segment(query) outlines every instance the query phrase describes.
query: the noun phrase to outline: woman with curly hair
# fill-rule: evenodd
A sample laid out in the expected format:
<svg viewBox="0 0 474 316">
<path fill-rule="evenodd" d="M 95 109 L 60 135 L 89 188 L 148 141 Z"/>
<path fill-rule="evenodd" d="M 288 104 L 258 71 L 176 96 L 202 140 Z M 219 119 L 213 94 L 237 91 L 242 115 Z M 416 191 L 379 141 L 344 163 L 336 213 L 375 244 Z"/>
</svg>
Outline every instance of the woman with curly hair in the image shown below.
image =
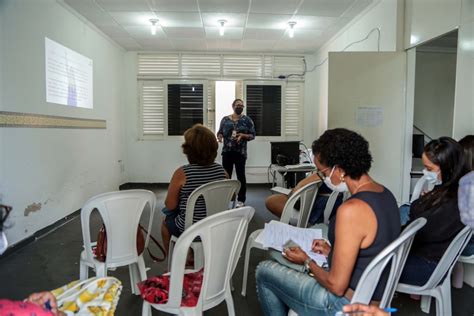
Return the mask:
<svg viewBox="0 0 474 316">
<path fill-rule="evenodd" d="M 299 247 L 292 247 L 284 251 L 284 256 L 293 263 L 305 265 L 305 274 L 273 261 L 265 261 L 259 264 L 256 272 L 258 297 L 265 315 L 280 316 L 287 315 L 290 308 L 300 315 L 333 315 L 342 309 L 344 305 L 349 304 L 363 272 L 374 257 L 399 236 L 400 230 L 399 212 L 396 201 L 392 193 L 382 185 L 374 181 L 368 174 L 372 160 L 368 143 L 361 135 L 346 129 L 339 128 L 327 131 L 312 145 L 316 165 L 328 187 L 339 192 L 348 191 L 353 195 L 339 207 L 335 219 L 329 223 L 328 238 L 330 243 L 320 240 L 313 240 L 312 251 L 328 256 L 330 268 L 326 270 L 318 265 Z M 380 299 L 387 280 L 387 274 L 383 273 L 372 299 L 372 304 L 377 304 Z"/>
<path fill-rule="evenodd" d="M 166 215 L 161 228 L 162 238 L 166 252 L 168 253 L 170 240 L 172 235 L 179 237 L 184 230 L 187 200 L 190 194 L 201 185 L 214 181 L 221 180 L 228 178 L 227 174 L 223 167 L 214 161 L 217 155 L 218 145 L 217 140 L 213 132 L 201 124 L 197 124 L 184 132 L 184 142 L 182 146 L 183 152 L 186 156 L 189 163 L 176 169 L 171 179 L 165 201 L 165 208 L 162 212 Z M 194 223 L 206 217 L 206 206 L 202 197 L 197 200 L 194 211 L 193 223 Z"/>
</svg>

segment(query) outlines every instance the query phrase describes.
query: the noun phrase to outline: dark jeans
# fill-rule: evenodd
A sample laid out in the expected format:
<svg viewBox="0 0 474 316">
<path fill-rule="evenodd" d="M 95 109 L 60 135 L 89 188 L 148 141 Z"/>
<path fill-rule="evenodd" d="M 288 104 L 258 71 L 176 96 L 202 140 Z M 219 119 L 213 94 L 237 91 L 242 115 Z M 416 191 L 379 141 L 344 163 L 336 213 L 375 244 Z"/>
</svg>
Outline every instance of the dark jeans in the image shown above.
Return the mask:
<svg viewBox="0 0 474 316">
<path fill-rule="evenodd" d="M 420 286 L 425 284 L 431 276 L 433 272 L 438 264 L 438 262 L 427 259 L 419 256 L 413 255 L 409 255 L 406 262 L 402 273 L 399 282 L 407 284 Z"/>
<path fill-rule="evenodd" d="M 231 179 L 232 175 L 233 169 L 234 164 L 235 166 L 237 177 L 241 184 L 240 190 L 238 194 L 238 201 L 245 202 L 246 200 L 246 180 L 245 171 L 246 157 L 241 154 L 237 152 L 222 152 L 222 164 L 224 168 L 228 174 Z"/>
</svg>

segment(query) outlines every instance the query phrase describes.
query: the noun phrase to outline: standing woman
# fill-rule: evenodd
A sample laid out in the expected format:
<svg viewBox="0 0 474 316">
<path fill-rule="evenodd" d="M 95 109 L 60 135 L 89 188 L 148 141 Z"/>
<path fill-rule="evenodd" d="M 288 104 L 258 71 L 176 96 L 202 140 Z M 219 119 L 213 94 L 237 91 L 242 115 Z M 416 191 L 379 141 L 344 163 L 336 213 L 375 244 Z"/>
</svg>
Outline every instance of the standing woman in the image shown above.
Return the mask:
<svg viewBox="0 0 474 316">
<path fill-rule="evenodd" d="M 241 185 L 237 200 L 238 200 L 236 207 L 244 206 L 246 199 L 246 184 L 245 167 L 247 156 L 247 142 L 253 140 L 256 134 L 254 124 L 251 118 L 243 114 L 244 105 L 242 99 L 235 99 L 232 104 L 233 112 L 231 115 L 223 117 L 217 136 L 219 142 L 224 141 L 222 152 L 222 164 L 231 179 L 234 165 L 236 170 L 237 178 L 240 181 Z"/>
</svg>

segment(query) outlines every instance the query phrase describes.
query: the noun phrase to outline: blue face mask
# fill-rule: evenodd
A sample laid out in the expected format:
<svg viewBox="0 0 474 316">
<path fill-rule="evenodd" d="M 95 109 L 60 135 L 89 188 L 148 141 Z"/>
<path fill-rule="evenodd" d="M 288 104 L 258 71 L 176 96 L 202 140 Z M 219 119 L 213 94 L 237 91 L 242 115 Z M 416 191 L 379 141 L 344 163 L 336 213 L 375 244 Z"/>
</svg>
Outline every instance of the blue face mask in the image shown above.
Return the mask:
<svg viewBox="0 0 474 316">
<path fill-rule="evenodd" d="M 431 184 L 436 185 L 442 184 L 442 179 L 441 181 L 438 177 L 439 171 L 437 172 L 433 171 L 429 171 L 425 168 L 424 170 L 423 168 L 423 173 L 427 182 Z"/>
</svg>

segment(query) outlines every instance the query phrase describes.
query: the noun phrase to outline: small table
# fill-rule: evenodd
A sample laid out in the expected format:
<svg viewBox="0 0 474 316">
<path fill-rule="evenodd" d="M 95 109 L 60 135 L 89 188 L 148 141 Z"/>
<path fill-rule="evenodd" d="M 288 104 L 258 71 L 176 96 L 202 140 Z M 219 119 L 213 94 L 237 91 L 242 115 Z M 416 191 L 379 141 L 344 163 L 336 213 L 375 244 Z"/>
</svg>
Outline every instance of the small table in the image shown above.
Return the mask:
<svg viewBox="0 0 474 316">
<path fill-rule="evenodd" d="M 288 188 L 290 187 L 289 182 L 285 180 L 286 176 L 292 176 L 296 179 L 296 175 L 303 173 L 314 172 L 317 170 L 315 165 L 307 163 L 303 164 L 295 165 L 280 166 L 276 164 L 272 164 L 270 167 L 270 171 L 272 175 L 272 186 L 277 186 L 277 173 L 281 175 L 282 182 L 280 186 Z M 294 181 L 294 182 L 296 186 L 296 181 Z"/>
</svg>

